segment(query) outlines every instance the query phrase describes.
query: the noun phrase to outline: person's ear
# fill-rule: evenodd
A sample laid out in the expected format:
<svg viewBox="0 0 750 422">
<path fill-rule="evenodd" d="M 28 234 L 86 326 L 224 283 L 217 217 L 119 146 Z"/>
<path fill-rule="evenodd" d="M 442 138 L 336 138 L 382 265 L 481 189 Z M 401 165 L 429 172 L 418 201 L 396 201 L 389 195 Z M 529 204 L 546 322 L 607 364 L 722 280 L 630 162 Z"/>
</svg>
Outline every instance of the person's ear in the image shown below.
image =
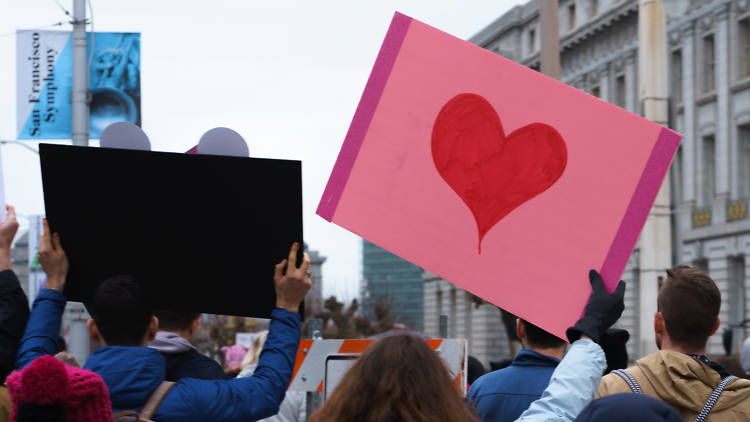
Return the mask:
<svg viewBox="0 0 750 422">
<path fill-rule="evenodd" d="M 151 320 L 147 331 L 147 341 L 151 341 L 154 340 L 159 327 L 159 323 L 158 318 L 154 315 Z"/>
<path fill-rule="evenodd" d="M 662 313 L 657 311 L 654 315 L 654 331 L 657 336 L 663 335 L 665 330 L 664 318 Z"/>
<path fill-rule="evenodd" d="M 195 319 L 192 323 L 190 327 L 190 331 L 189 332 L 191 336 L 193 336 L 197 330 L 200 323 L 202 319 L 202 313 L 200 316 Z"/>
<path fill-rule="evenodd" d="M 720 325 L 720 319 L 717 315 L 717 318 L 714 326 L 710 334 L 710 335 L 714 335 L 718 329 Z"/>
<path fill-rule="evenodd" d="M 105 343 L 99 332 L 98 328 L 94 320 L 90 318 L 86 322 L 86 326 L 91 342 L 97 343 L 101 345 L 105 345 Z"/>
<path fill-rule="evenodd" d="M 516 333 L 520 341 L 521 340 L 522 341 L 526 339 L 526 328 L 524 324 L 522 323 L 520 318 L 516 318 Z"/>
</svg>

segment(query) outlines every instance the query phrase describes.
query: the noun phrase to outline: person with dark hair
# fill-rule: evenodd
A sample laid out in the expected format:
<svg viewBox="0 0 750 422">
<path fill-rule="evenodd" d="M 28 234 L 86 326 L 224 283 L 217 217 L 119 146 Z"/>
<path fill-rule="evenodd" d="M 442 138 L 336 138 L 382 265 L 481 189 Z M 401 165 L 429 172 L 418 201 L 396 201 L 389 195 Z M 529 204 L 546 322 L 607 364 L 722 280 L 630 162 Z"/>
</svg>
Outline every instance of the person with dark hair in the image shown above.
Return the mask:
<svg viewBox="0 0 750 422">
<path fill-rule="evenodd" d="M 11 246 L 19 226 L 16 216 L 14 207 L 6 205 L 7 216 L 0 224 L 0 422 L 8 420 L 10 411 L 10 400 L 6 387 L 4 386 L 6 377 L 13 369 L 16 355 L 29 315 L 28 299 L 21 286 L 18 279 L 11 266 Z"/>
<path fill-rule="evenodd" d="M 199 353 L 192 343 L 203 314 L 178 311 L 156 311 L 155 314 L 159 321 L 159 330 L 156 334 L 155 339 L 149 342 L 148 346 L 157 350 L 163 355 L 166 361 L 166 381 L 177 381 L 182 378 L 215 379 L 226 379 L 224 371 L 220 364 L 214 360 Z"/>
<path fill-rule="evenodd" d="M 476 417 L 470 411 L 455 386 L 447 368 L 439 356 L 427 344 L 424 339 L 407 334 L 395 334 L 378 340 L 366 349 L 344 376 L 323 406 L 310 416 L 309 422 L 369 422 L 392 421 L 433 422 L 476 421 Z"/>
<path fill-rule="evenodd" d="M 135 279 L 125 275 L 104 280 L 97 289 L 91 307 L 92 319 L 87 322 L 89 337 L 103 346 L 91 354 L 84 367 L 100 375 L 107 385 L 114 412 L 139 410 L 146 413 L 154 395 L 162 394 L 153 418 L 157 421 L 233 421 L 256 420 L 276 414 L 290 380 L 300 339 L 300 324 L 299 306 L 311 286 L 309 274 L 310 258 L 306 253 L 300 268 L 296 266 L 299 243 L 294 243 L 287 258 L 275 266 L 274 275 L 277 303 L 271 314 L 268 339 L 253 377 L 221 381 L 184 378 L 173 384 L 163 382 L 166 370 L 164 359 L 158 351 L 145 345 L 156 336 L 158 321 L 143 290 Z M 51 235 L 45 221 L 44 232 L 40 239 L 39 259 L 48 277 L 47 288 L 43 289 L 36 300 L 22 340 L 16 363 L 18 369 L 23 368 L 40 356 L 53 353 L 66 300 L 62 293 L 66 279 L 68 262 L 58 234 Z"/>
<path fill-rule="evenodd" d="M 648 355 L 637 361 L 636 365 L 626 370 L 615 371 L 603 377 L 597 395 L 599 397 L 628 392 L 642 393 L 661 400 L 670 406 L 685 420 L 701 420 L 707 416 L 712 421 L 726 421 L 749 420 L 750 413 L 750 380 L 734 378 L 723 367 L 706 357 L 706 347 L 709 337 L 716 332 L 720 324 L 719 315 L 722 295 L 713 280 L 696 268 L 687 266 L 678 266 L 667 271 L 667 278 L 659 292 L 657 300 L 657 311 L 654 316 L 654 327 L 658 352 Z"/>
<path fill-rule="evenodd" d="M 562 358 L 566 347 L 565 341 L 522 319 L 516 319 L 516 333 L 523 346 L 509 367 L 486 374 L 478 378 L 470 387 L 469 394 L 482 421 L 514 421 L 529 407 L 532 402 L 540 398 L 542 393 L 549 383 L 550 377 Z"/>
</svg>

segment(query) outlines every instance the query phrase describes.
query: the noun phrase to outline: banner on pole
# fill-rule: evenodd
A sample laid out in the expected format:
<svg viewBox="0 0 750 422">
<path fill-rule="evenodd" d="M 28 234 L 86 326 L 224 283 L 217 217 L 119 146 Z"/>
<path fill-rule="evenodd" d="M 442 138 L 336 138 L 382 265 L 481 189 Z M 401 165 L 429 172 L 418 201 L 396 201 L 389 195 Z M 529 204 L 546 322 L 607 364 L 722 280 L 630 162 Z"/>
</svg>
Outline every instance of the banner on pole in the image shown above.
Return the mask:
<svg viewBox="0 0 750 422">
<path fill-rule="evenodd" d="M 71 121 L 72 111 L 70 96 L 72 89 L 72 31 L 17 31 L 17 138 L 26 140 L 49 139 L 70 139 L 72 135 Z M 92 38 L 92 33 L 87 33 L 90 62 L 89 83 L 91 96 L 89 137 L 96 139 L 104 128 L 112 122 L 126 121 L 137 125 L 141 125 L 140 84 L 140 33 L 126 33 L 96 32 Z M 91 56 L 92 45 L 95 52 Z"/>
</svg>

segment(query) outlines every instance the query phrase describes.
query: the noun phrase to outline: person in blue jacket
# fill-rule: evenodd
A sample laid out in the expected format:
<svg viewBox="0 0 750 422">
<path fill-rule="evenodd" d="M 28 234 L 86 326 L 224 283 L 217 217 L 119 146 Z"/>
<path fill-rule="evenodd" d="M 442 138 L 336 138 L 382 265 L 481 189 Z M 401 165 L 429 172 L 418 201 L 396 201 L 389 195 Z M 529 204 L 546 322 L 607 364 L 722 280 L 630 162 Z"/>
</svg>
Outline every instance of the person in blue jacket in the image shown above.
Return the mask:
<svg viewBox="0 0 750 422">
<path fill-rule="evenodd" d="M 272 311 L 268 338 L 253 377 L 219 381 L 185 378 L 178 381 L 158 408 L 153 419 L 158 422 L 167 421 L 253 421 L 273 415 L 277 412 L 291 378 L 300 336 L 299 305 L 312 285 L 309 276 L 310 259 L 306 254 L 300 268 L 295 264 L 299 243 L 294 243 L 287 258 L 275 267 L 274 281 L 277 297 L 277 307 Z M 101 375 L 109 390 L 114 411 L 139 410 L 151 394 L 165 380 L 165 360 L 158 351 L 145 345 L 154 338 L 159 323 L 137 283 L 132 277 L 119 276 L 105 281 L 98 287 L 91 305 L 92 319 L 86 322 L 90 337 L 102 345 L 89 358 L 84 367 Z M 35 302 L 17 355 L 16 368 L 21 369 L 40 356 L 54 353 L 66 300 L 62 293 L 69 264 L 57 233 L 50 235 L 46 220 L 39 250 L 39 259 L 47 275 L 47 288 L 42 290 Z"/>
<path fill-rule="evenodd" d="M 510 422 L 516 420 L 535 400 L 539 399 L 549 383 L 550 377 L 562 358 L 567 345 L 565 341 L 546 331 L 522 319 L 517 319 L 515 329 L 523 347 L 509 367 L 483 375 L 474 382 L 469 390 L 469 396 L 476 407 L 477 413 L 483 422 Z"/>
</svg>

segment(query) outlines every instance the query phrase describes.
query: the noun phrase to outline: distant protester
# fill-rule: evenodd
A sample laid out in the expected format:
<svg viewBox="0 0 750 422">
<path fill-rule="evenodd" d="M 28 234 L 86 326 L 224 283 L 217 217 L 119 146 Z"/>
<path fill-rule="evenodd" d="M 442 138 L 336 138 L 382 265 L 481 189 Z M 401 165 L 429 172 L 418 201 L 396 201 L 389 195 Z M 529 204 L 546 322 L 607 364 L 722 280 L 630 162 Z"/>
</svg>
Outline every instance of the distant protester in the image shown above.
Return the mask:
<svg viewBox="0 0 750 422">
<path fill-rule="evenodd" d="M 309 422 L 374 422 L 389 421 L 434 422 L 478 421 L 459 394 L 443 361 L 421 338 L 403 334 L 397 334 L 378 340 L 367 348 L 344 376 L 324 405 L 310 417 Z"/>
<path fill-rule="evenodd" d="M 7 382 L 12 401 L 12 414 L 10 420 L 14 422 L 94 422 L 111 421 L 113 416 L 107 387 L 101 377 L 92 371 L 72 367 L 51 356 L 47 355 L 39 357 L 21 371 L 14 372 L 8 377 Z"/>
<path fill-rule="evenodd" d="M 221 350 L 225 357 L 224 366 L 224 373 L 230 378 L 236 377 L 239 374 L 242 367 L 241 364 L 248 350 L 244 345 L 235 345 L 222 347 Z"/>
<path fill-rule="evenodd" d="M 212 379 L 216 380 L 225 379 L 225 372 L 219 363 L 212 359 L 199 353 L 193 343 L 198 326 L 201 320 L 202 314 L 178 311 L 156 311 L 155 316 L 157 317 L 159 330 L 153 340 L 149 342 L 148 346 L 157 350 L 164 356 L 166 363 L 166 381 L 177 381 L 183 378 Z"/>
<path fill-rule="evenodd" d="M 159 422 L 182 421 L 202 421 L 211 422 L 256 420 L 276 414 L 290 380 L 300 337 L 300 325 L 299 306 L 311 286 L 309 275 L 310 260 L 306 253 L 300 268 L 296 265 L 299 243 L 294 243 L 287 258 L 274 267 L 274 280 L 277 300 L 276 307 L 271 313 L 270 330 L 266 346 L 252 377 L 224 381 L 184 378 L 175 383 L 165 382 L 166 367 L 164 359 L 158 351 L 145 346 L 154 339 L 158 325 L 145 292 L 132 276 L 116 276 L 103 281 L 96 290 L 90 309 L 93 319 L 87 321 L 89 337 L 103 346 L 91 354 L 84 367 L 100 375 L 108 386 L 113 412 L 138 411 L 148 414 L 142 407 L 158 391 L 165 391 L 164 399 L 154 402 L 157 407 L 153 419 Z M 68 263 L 58 235 L 50 235 L 46 220 L 39 250 L 39 260 L 47 275 L 47 288 L 43 289 L 36 300 L 19 351 L 15 367 L 22 369 L 40 356 L 54 353 L 66 300 L 62 293 L 66 279 Z"/>
</svg>

